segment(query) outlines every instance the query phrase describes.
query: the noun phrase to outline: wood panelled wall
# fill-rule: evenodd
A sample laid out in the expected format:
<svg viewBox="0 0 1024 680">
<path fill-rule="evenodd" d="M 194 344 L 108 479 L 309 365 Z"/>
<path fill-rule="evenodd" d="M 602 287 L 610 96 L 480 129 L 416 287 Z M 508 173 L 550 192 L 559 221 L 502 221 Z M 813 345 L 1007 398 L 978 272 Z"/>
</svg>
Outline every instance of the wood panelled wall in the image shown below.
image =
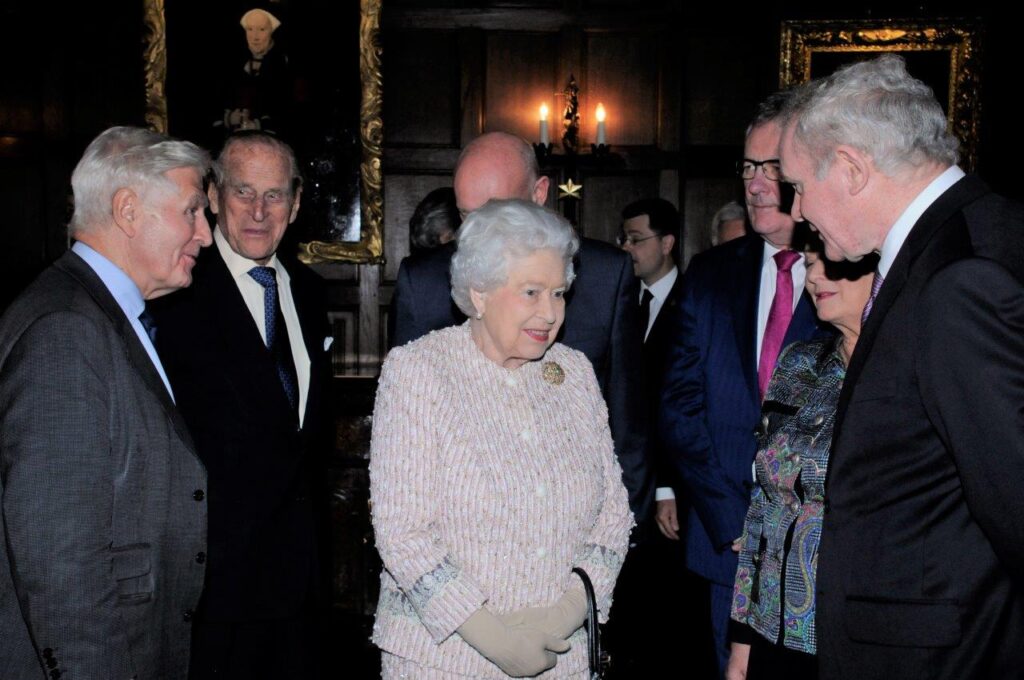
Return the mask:
<svg viewBox="0 0 1024 680">
<path fill-rule="evenodd" d="M 563 2 L 540 2 L 512 9 L 423 8 L 423 3 L 394 1 L 386 4 L 382 38 L 384 73 L 385 265 L 319 268 L 334 282 L 338 326 L 345 332 L 339 349 L 354 348 L 360 353 L 360 367 L 345 367 L 340 373 L 366 374 L 375 370 L 373 348 L 382 354 L 386 345 L 387 310 L 401 259 L 409 253 L 408 221 L 420 199 L 433 188 L 451 185 L 451 176 L 461 146 L 485 131 L 508 131 L 538 142 L 538 107 L 546 102 L 556 155 L 542 170 L 552 178 L 549 206 L 575 216 L 578 228 L 584 235 L 612 242 L 618 234 L 621 208 L 638 198 L 660 196 L 682 208 L 680 169 L 683 53 L 678 36 L 679 11 L 674 2 L 637 12 L 631 2 L 601 2 L 592 7 L 566 9 Z M 571 74 L 579 84 L 581 163 L 572 179 L 584 186 L 578 205 L 566 206 L 567 199 L 559 200 L 557 186 L 569 178 L 560 146 L 563 91 Z M 601 101 L 608 111 L 607 136 L 614 157 L 597 163 L 589 152 L 596 135 L 595 107 Z M 379 286 L 366 283 L 376 275 Z"/>
</svg>

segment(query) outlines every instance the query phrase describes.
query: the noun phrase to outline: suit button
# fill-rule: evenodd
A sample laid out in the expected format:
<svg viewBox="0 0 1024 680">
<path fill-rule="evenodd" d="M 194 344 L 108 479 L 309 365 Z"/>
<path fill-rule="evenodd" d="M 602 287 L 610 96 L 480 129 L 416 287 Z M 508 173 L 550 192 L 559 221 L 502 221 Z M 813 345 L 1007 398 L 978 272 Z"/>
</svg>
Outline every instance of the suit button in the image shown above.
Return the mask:
<svg viewBox="0 0 1024 680">
<path fill-rule="evenodd" d="M 189 609 L 184 612 L 183 619 L 186 622 L 191 622 L 194 616 L 194 610 Z"/>
<path fill-rule="evenodd" d="M 52 669 L 56 667 L 57 663 L 55 659 L 51 656 L 50 657 L 46 657 L 45 662 L 47 668 Z"/>
<path fill-rule="evenodd" d="M 199 564 L 205 563 L 206 559 L 206 553 L 201 551 L 195 555 L 195 562 Z"/>
<path fill-rule="evenodd" d="M 43 652 L 42 653 L 44 658 L 48 658 L 46 659 L 52 658 L 52 649 L 50 648 L 44 648 Z"/>
<path fill-rule="evenodd" d="M 830 499 L 826 498 L 823 503 L 823 510 L 826 515 L 830 512 L 831 508 Z"/>
<path fill-rule="evenodd" d="M 198 489 L 194 491 L 192 496 L 195 501 L 199 502 L 204 500 L 205 496 L 205 492 L 202 489 Z"/>
</svg>

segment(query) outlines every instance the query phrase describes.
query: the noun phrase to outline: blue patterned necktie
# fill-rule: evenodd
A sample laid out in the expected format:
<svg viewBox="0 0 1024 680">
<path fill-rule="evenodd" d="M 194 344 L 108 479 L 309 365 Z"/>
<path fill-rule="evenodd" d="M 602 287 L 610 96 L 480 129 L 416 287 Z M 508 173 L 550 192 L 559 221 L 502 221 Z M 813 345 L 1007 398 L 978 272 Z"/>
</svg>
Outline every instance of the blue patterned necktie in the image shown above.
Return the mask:
<svg viewBox="0 0 1024 680">
<path fill-rule="evenodd" d="M 156 346 L 157 330 L 156 320 L 148 310 L 144 309 L 138 318 L 143 327 L 154 346 Z"/>
<path fill-rule="evenodd" d="M 287 329 L 280 306 L 275 268 L 258 266 L 247 273 L 264 288 L 264 312 L 266 345 L 274 361 L 282 387 L 294 413 L 298 414 L 298 395 L 297 378 Z"/>
</svg>

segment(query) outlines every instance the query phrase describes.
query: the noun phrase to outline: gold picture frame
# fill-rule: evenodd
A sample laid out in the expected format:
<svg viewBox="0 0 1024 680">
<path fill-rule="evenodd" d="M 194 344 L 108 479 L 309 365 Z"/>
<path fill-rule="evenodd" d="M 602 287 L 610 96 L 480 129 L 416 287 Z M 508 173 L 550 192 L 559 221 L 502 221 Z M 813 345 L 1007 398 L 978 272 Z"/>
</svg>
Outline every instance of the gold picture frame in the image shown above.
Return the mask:
<svg viewBox="0 0 1024 680">
<path fill-rule="evenodd" d="M 971 19 L 889 20 L 789 20 L 782 23 L 780 47 L 780 87 L 787 87 L 827 75 L 843 64 L 885 53 L 898 53 L 907 60 L 909 71 L 932 87 L 946 111 L 950 129 L 961 141 L 961 166 L 970 171 L 976 167 L 981 107 L 981 77 L 982 33 L 980 21 Z"/>
<path fill-rule="evenodd" d="M 359 66 L 361 93 L 359 117 L 359 134 L 361 149 L 361 160 L 359 169 L 360 219 L 360 240 L 334 242 L 314 241 L 299 244 L 299 258 L 308 263 L 336 262 L 355 263 L 383 263 L 383 175 L 381 162 L 383 142 L 380 25 L 383 0 L 360 0 L 359 41 Z M 165 5 L 164 0 L 143 0 L 146 37 L 144 51 L 144 69 L 146 93 L 145 121 L 151 128 L 164 133 L 169 129 L 166 87 L 168 62 Z"/>
</svg>

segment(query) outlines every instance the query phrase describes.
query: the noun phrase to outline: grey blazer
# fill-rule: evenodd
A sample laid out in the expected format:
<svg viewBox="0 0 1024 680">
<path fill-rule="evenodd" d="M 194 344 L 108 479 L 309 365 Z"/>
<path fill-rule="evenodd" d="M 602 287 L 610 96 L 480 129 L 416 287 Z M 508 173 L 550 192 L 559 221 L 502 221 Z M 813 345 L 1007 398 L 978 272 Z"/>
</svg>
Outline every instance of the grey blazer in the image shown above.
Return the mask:
<svg viewBox="0 0 1024 680">
<path fill-rule="evenodd" d="M 196 456 L 189 435 L 160 378 L 120 307 L 94 272 L 71 251 L 48 269 L 14 302 L 0 320 L 0 574 L 0 679 L 17 680 L 24 678 L 185 679 L 189 655 L 191 610 L 196 606 L 202 589 L 206 544 L 205 470 Z"/>
</svg>

